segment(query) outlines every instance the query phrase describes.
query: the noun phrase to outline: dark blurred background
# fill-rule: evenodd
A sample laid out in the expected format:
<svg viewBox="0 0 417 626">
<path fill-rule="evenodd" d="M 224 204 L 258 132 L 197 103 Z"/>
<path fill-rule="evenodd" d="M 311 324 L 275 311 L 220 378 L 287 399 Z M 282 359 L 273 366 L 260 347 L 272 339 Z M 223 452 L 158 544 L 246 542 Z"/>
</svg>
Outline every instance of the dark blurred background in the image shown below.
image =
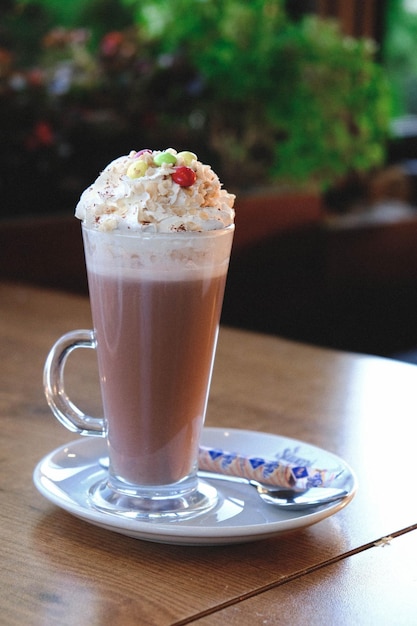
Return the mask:
<svg viewBox="0 0 417 626">
<path fill-rule="evenodd" d="M 71 0 L 0 0 L 0 277 L 87 293 L 79 226 L 72 213 L 80 194 L 110 160 L 133 149 L 174 147 L 193 151 L 216 170 L 227 189 L 236 193 L 236 235 L 223 316 L 224 323 L 336 348 L 407 358 L 417 344 L 417 54 L 417 0 L 232 0 Z"/>
</svg>

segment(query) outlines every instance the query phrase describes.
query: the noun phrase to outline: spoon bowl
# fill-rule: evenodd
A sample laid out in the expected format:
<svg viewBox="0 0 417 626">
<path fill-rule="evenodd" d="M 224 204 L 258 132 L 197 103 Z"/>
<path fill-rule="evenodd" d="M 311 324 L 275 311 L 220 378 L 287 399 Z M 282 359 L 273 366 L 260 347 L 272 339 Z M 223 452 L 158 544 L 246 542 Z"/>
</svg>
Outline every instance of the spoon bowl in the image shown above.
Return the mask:
<svg viewBox="0 0 417 626">
<path fill-rule="evenodd" d="M 260 497 L 265 503 L 281 508 L 296 510 L 302 510 L 320 506 L 335 502 L 344 499 L 348 494 L 347 490 L 327 487 L 314 487 L 301 492 L 288 489 L 273 488 L 269 488 L 254 481 L 248 481 L 251 485 L 255 487 Z"/>
</svg>

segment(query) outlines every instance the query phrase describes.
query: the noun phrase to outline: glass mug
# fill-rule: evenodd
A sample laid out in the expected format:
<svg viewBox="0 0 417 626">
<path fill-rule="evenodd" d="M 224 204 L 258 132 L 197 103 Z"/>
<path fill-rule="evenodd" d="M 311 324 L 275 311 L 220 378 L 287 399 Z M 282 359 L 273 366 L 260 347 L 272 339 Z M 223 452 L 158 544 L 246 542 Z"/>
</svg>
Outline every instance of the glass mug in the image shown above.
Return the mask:
<svg viewBox="0 0 417 626">
<path fill-rule="evenodd" d="M 234 227 L 202 232 L 120 234 L 89 229 L 82 225 L 83 236 L 94 330 L 78 330 L 67 333 L 56 342 L 45 361 L 44 386 L 46 398 L 55 417 L 69 429 L 82 435 L 106 437 L 109 459 L 108 475 L 91 488 L 89 494 L 90 505 L 102 512 L 142 520 L 163 520 L 188 518 L 208 510 L 217 504 L 217 493 L 214 487 L 203 482 L 197 477 L 197 456 L 205 416 Z M 70 353 L 77 348 L 96 349 L 104 418 L 85 415 L 67 396 L 64 383 L 65 363 Z"/>
</svg>

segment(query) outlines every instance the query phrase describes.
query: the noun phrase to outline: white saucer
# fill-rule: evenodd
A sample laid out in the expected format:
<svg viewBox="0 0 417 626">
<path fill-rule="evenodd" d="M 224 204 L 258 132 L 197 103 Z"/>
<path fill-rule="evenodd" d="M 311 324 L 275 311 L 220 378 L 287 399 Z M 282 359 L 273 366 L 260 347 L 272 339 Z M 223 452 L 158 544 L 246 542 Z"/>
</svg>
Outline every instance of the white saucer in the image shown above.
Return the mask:
<svg viewBox="0 0 417 626">
<path fill-rule="evenodd" d="M 203 432 L 202 445 L 220 448 L 248 455 L 258 455 L 264 458 L 293 458 L 303 462 L 310 461 L 314 466 L 337 470 L 338 477 L 333 486 L 342 487 L 348 492 L 348 497 L 341 502 L 331 503 L 308 511 L 284 511 L 262 502 L 254 488 L 248 485 L 211 479 L 206 481 L 216 486 L 219 496 L 219 503 L 215 508 L 204 514 L 188 520 L 163 523 L 120 519 L 93 509 L 89 503 L 87 494 L 91 486 L 106 475 L 98 460 L 107 454 L 105 441 L 100 438 L 81 438 L 59 448 L 47 455 L 36 467 L 34 473 L 34 483 L 40 493 L 53 503 L 79 518 L 103 528 L 139 539 L 163 543 L 186 545 L 219 545 L 255 541 L 314 524 L 334 514 L 350 502 L 356 492 L 356 481 L 353 471 L 343 460 L 333 454 L 300 441 L 266 433 L 233 429 L 207 428 Z"/>
</svg>

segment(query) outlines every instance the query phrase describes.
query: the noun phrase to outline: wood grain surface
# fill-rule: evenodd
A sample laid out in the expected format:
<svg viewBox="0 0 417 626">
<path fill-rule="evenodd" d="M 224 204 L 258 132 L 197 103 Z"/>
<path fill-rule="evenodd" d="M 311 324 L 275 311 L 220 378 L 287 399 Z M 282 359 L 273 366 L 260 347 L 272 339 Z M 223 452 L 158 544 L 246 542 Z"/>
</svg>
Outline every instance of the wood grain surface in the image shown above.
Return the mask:
<svg viewBox="0 0 417 626">
<path fill-rule="evenodd" d="M 255 543 L 218 547 L 183 547 L 139 541 L 89 525 L 52 505 L 37 492 L 31 478 L 36 463 L 52 449 L 76 438 L 57 423 L 47 407 L 42 388 L 42 367 L 52 343 L 66 331 L 92 325 L 87 298 L 16 285 L 0 284 L 0 539 L 1 545 L 0 624 L 33 626 L 55 624 L 66 626 L 212 624 L 380 624 L 414 624 L 417 613 L 416 560 L 417 501 L 415 495 L 415 446 L 417 431 L 417 367 L 376 357 L 337 352 L 226 328 L 221 329 L 207 416 L 207 425 L 265 431 L 303 440 L 339 454 L 355 469 L 360 487 L 352 503 L 336 515 L 308 528 Z M 96 365 L 92 351 L 77 351 L 68 367 L 68 384 L 78 403 L 96 415 L 101 411 Z M 389 546 L 375 547 L 385 537 L 394 537 Z M 388 621 L 402 606 L 397 623 Z"/>
</svg>

